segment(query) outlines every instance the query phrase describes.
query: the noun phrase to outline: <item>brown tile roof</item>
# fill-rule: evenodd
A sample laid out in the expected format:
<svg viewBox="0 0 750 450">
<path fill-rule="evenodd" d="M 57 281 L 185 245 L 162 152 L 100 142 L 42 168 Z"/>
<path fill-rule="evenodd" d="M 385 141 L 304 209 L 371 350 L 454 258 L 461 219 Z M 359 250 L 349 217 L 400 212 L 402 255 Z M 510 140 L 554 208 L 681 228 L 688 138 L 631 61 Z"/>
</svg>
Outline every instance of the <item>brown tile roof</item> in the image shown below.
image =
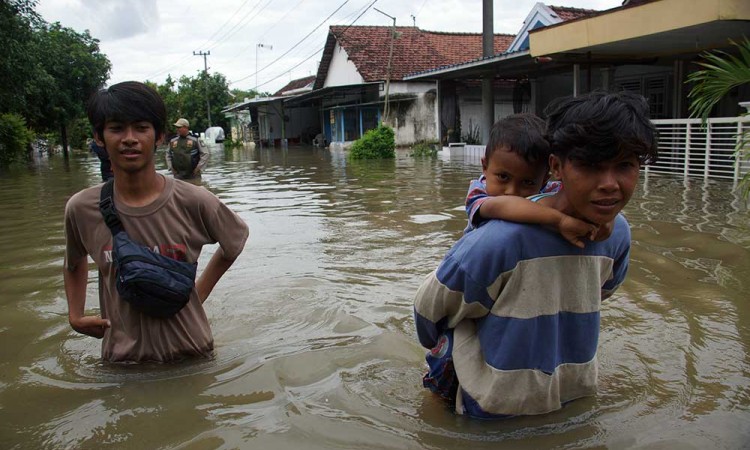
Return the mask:
<svg viewBox="0 0 750 450">
<path fill-rule="evenodd" d="M 294 90 L 302 88 L 306 86 L 315 80 L 316 76 L 312 75 L 306 77 L 293 80 L 272 95 L 275 97 L 284 95 L 285 92 Z"/>
<path fill-rule="evenodd" d="M 566 21 L 578 19 L 584 17 L 590 16 L 600 12 L 597 10 L 566 7 L 555 6 L 547 5 L 562 21 Z"/>
<path fill-rule="evenodd" d="M 399 37 L 394 42 L 391 75 L 391 80 L 401 80 L 405 75 L 444 66 L 462 63 L 482 57 L 482 33 L 452 33 L 427 31 L 414 27 L 395 27 Z M 323 86 L 337 40 L 346 51 L 350 60 L 354 63 L 365 82 L 381 81 L 386 79 L 391 26 L 331 26 L 319 69 L 315 89 Z M 503 53 L 516 36 L 505 34 L 494 34 L 494 54 Z"/>
</svg>

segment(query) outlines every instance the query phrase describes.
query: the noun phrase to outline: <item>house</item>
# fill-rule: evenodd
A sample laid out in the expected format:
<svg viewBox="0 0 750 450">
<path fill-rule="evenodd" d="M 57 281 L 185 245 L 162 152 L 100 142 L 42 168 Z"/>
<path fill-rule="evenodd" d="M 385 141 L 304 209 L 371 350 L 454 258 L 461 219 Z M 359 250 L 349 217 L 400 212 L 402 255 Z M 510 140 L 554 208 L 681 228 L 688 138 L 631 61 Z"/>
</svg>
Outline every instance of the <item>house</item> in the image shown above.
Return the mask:
<svg viewBox="0 0 750 450">
<path fill-rule="evenodd" d="M 311 144 L 314 136 L 320 132 L 318 114 L 317 110 L 308 105 L 298 104 L 287 106 L 285 101 L 295 97 L 312 91 L 315 79 L 314 75 L 293 80 L 269 97 L 258 97 L 228 106 L 223 111 L 230 119 L 233 139 L 237 140 L 241 138 L 246 141 L 257 141 L 262 145 L 274 147 L 289 144 L 304 143 Z"/>
<path fill-rule="evenodd" d="M 440 92 L 450 91 L 457 85 L 468 85 L 490 70 L 497 79 L 514 84 L 514 112 L 527 111 L 542 114 L 545 106 L 556 97 L 579 94 L 595 89 L 632 91 L 641 94 L 649 101 L 652 118 L 660 129 L 661 162 L 653 169 L 672 173 L 677 171 L 686 175 L 714 176 L 735 179 L 750 168 L 734 163 L 734 134 L 748 125 L 738 117 L 742 111 L 738 102 L 750 99 L 750 86 L 738 87 L 719 103 L 712 116 L 729 118 L 709 125 L 706 131 L 698 122 L 688 120 L 688 75 L 701 67 L 694 64 L 705 50 L 735 51 L 729 40 L 739 41 L 750 34 L 750 2 L 744 0 L 626 0 L 621 6 L 603 11 L 589 11 L 566 20 L 563 10 L 556 12 L 558 21 L 548 12 L 556 9 L 538 3 L 534 6 L 522 28 L 506 52 L 492 57 L 410 74 L 404 78 L 409 81 L 436 81 Z M 457 91 L 457 101 L 447 97 L 446 102 L 465 102 Z M 497 116 L 506 115 L 502 109 Z"/>
<path fill-rule="evenodd" d="M 481 119 L 482 101 L 480 79 L 486 73 L 494 73 L 494 110 L 495 120 L 513 113 L 526 112 L 538 113 L 547 96 L 559 96 L 557 86 L 566 83 L 565 76 L 557 73 L 557 68 L 550 65 L 542 68 L 538 60 L 531 56 L 529 48 L 530 32 L 536 29 L 576 20 L 594 15 L 599 11 L 577 8 L 550 6 L 537 2 L 527 16 L 519 32 L 511 37 L 506 48 L 490 57 L 481 57 L 451 65 L 436 66 L 425 71 L 409 74 L 404 79 L 408 81 L 433 80 L 438 83 L 440 118 L 439 139 L 444 145 L 451 142 L 463 142 L 471 144 L 481 144 Z M 546 83 L 539 83 L 542 69 L 551 69 L 544 72 Z"/>
<path fill-rule="evenodd" d="M 310 105 L 319 109 L 321 120 L 320 127 L 328 141 L 336 145 L 344 145 L 361 137 L 367 130 L 375 128 L 384 119 L 394 128 L 397 145 L 407 145 L 422 141 L 435 141 L 438 137 L 437 85 L 435 81 L 407 81 L 403 78 L 410 73 L 441 66 L 460 63 L 472 58 L 479 58 L 482 53 L 482 34 L 433 32 L 411 27 L 358 26 L 332 26 L 329 30 L 313 91 L 290 99 L 285 103 L 290 105 Z M 500 52 L 507 48 L 514 36 L 497 34 L 494 40 L 495 51 Z M 388 117 L 384 117 L 387 97 Z"/>
</svg>

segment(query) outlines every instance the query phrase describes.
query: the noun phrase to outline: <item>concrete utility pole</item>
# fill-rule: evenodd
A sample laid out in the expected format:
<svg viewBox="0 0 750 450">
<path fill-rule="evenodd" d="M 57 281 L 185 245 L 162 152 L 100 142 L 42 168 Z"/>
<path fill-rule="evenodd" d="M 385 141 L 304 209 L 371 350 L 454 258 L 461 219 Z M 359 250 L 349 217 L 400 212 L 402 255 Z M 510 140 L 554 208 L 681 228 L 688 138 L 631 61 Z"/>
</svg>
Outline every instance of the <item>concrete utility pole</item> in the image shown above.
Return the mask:
<svg viewBox="0 0 750 450">
<path fill-rule="evenodd" d="M 206 99 L 207 107 L 207 112 L 208 126 L 211 127 L 212 125 L 210 106 L 209 94 L 208 85 L 208 75 L 207 58 L 210 54 L 210 51 L 205 52 L 205 53 L 201 51 L 197 52 L 193 51 L 193 56 L 203 56 L 204 60 L 204 82 Z"/>
<path fill-rule="evenodd" d="M 488 145 L 491 129 L 494 123 L 494 99 L 493 86 L 494 72 L 490 72 L 482 75 L 482 141 L 484 145 Z M 493 0 L 483 0 L 483 57 L 489 57 L 494 56 L 493 5 Z"/>
<path fill-rule="evenodd" d="M 391 69 L 393 50 L 396 30 L 395 31 L 396 23 L 396 18 L 385 13 L 377 8 L 372 8 L 376 11 L 392 19 L 393 20 L 393 24 L 391 28 L 391 38 L 387 69 L 385 91 L 385 103 L 384 108 L 383 123 L 385 123 L 388 119 L 390 111 L 389 102 L 389 87 L 390 83 Z"/>
</svg>

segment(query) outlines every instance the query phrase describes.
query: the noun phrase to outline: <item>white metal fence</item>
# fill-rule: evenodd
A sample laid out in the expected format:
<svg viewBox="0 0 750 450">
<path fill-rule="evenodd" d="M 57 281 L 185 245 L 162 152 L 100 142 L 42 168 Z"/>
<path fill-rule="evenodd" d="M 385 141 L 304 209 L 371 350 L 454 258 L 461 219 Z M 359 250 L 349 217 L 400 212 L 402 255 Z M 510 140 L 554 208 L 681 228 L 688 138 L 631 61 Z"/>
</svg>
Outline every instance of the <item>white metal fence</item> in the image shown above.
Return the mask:
<svg viewBox="0 0 750 450">
<path fill-rule="evenodd" d="M 647 172 L 655 173 L 678 174 L 688 177 L 699 177 L 737 181 L 750 171 L 750 161 L 735 158 L 735 148 L 740 134 L 750 128 L 750 117 L 733 117 L 731 118 L 711 118 L 704 127 L 700 119 L 665 119 L 653 121 L 659 131 L 659 159 L 656 163 L 645 168 Z"/>
</svg>

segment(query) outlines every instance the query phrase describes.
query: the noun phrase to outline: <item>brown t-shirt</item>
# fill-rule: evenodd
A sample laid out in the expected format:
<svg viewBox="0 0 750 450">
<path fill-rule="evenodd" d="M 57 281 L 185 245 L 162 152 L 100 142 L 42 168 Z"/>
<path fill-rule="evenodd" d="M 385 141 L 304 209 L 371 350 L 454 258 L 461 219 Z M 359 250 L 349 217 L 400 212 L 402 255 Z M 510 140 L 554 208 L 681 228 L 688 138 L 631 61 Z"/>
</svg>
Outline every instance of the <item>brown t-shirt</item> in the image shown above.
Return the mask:
<svg viewBox="0 0 750 450">
<path fill-rule="evenodd" d="M 100 270 L 99 297 L 102 317 L 110 320 L 112 326 L 105 333 L 102 344 L 102 359 L 110 361 L 168 361 L 196 355 L 203 356 L 209 355 L 213 348 L 213 338 L 202 303 L 194 289 L 188 304 L 173 317 L 165 319 L 154 318 L 136 311 L 125 301 L 120 299 L 116 289 L 115 271 L 112 262 L 112 235 L 104 222 L 98 206 L 102 184 L 79 192 L 69 199 L 65 211 L 66 269 L 73 270 L 67 261 L 77 261 L 81 256 L 90 255 Z M 242 219 L 205 188 L 165 177 L 165 189 L 155 201 L 145 207 L 129 207 L 121 202 L 115 191 L 114 200 L 121 221 L 130 238 L 164 255 L 183 261 L 196 262 L 204 245 L 219 243 L 227 259 L 235 259 L 243 250 L 248 234 L 248 227 Z"/>
</svg>

